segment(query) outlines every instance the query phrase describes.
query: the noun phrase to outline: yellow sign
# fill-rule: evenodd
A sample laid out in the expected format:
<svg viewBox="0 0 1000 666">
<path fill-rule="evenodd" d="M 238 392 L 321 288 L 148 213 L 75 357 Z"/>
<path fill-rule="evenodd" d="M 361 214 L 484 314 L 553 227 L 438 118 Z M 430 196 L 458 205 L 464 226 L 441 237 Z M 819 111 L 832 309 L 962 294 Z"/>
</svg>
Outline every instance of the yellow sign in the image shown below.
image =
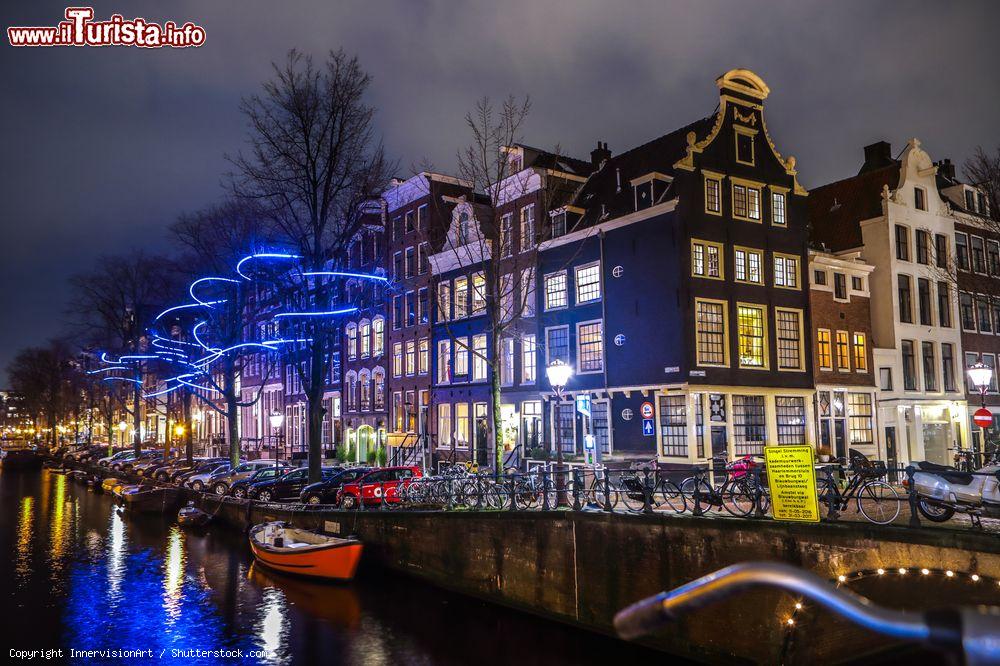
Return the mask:
<svg viewBox="0 0 1000 666">
<path fill-rule="evenodd" d="M 766 468 L 773 515 L 776 520 L 819 522 L 820 518 L 814 463 L 814 449 L 810 446 L 765 446 Z"/>
</svg>

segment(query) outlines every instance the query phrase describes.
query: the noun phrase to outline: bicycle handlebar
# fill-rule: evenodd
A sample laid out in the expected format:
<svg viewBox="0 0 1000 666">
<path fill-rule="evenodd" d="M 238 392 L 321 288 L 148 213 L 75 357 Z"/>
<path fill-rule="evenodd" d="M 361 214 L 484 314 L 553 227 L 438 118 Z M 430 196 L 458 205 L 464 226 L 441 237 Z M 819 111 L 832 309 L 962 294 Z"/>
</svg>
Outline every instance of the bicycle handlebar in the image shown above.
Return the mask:
<svg viewBox="0 0 1000 666">
<path fill-rule="evenodd" d="M 1000 664 L 1000 609 L 983 608 L 925 614 L 885 609 L 850 591 L 832 587 L 820 577 L 787 564 L 770 562 L 750 562 L 730 566 L 671 590 L 640 601 L 620 611 L 614 618 L 614 626 L 619 636 L 625 639 L 633 639 L 653 632 L 674 621 L 686 612 L 704 607 L 752 587 L 769 586 L 796 593 L 867 629 L 902 640 L 926 643 L 965 654 L 967 664 Z"/>
</svg>

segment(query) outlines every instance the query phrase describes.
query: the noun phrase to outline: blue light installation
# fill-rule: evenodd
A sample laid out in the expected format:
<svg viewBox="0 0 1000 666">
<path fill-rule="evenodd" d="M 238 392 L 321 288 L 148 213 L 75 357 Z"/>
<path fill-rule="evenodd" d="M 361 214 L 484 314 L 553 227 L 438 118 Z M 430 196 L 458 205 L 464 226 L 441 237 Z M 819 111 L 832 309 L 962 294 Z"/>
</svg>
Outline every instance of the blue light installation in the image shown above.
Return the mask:
<svg viewBox="0 0 1000 666">
<path fill-rule="evenodd" d="M 251 281 L 252 278 L 243 273 L 241 269 L 243 264 L 248 261 L 259 258 L 280 259 L 298 259 L 302 258 L 301 255 L 282 253 L 255 253 L 242 258 L 236 265 L 235 272 L 246 280 Z"/>
</svg>

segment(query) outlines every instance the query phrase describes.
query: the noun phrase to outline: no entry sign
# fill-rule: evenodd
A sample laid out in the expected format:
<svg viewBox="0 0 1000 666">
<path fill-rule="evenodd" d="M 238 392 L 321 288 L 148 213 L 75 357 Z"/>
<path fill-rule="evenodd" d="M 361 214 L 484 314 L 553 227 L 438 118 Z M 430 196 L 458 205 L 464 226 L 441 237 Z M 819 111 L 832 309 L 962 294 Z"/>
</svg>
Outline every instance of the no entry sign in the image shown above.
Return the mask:
<svg viewBox="0 0 1000 666">
<path fill-rule="evenodd" d="M 974 413 L 973 417 L 974 423 L 984 429 L 990 427 L 993 422 L 993 416 L 990 410 L 984 408 L 980 408 Z"/>
</svg>

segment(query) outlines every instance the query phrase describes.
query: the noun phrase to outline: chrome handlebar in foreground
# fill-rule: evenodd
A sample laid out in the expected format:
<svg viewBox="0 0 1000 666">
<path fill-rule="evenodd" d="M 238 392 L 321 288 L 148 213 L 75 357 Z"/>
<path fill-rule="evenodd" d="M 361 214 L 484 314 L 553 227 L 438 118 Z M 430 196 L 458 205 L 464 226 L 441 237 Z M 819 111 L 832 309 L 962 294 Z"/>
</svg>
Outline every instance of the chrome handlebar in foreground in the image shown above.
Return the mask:
<svg viewBox="0 0 1000 666">
<path fill-rule="evenodd" d="M 953 653 L 964 654 L 966 665 L 1000 664 L 1000 609 L 984 607 L 925 613 L 883 609 L 865 598 L 847 590 L 833 587 L 820 577 L 787 564 L 768 562 L 751 562 L 730 566 L 671 590 L 640 601 L 620 611 L 614 618 L 615 629 L 621 638 L 632 639 L 654 632 L 688 612 L 722 600 L 751 587 L 764 586 L 776 587 L 799 595 L 867 629 L 905 641 L 924 643 Z"/>
</svg>

